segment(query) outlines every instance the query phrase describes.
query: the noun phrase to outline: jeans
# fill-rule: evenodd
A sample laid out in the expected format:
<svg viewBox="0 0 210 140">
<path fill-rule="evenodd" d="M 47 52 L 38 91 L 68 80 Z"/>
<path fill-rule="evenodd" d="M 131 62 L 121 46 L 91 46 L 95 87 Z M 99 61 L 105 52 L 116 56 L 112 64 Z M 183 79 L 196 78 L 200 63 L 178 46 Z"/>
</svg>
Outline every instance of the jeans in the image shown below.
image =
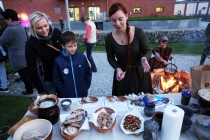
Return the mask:
<svg viewBox="0 0 210 140">
<path fill-rule="evenodd" d="M 206 58 L 207 57 L 210 50 L 210 43 L 206 41 L 205 43 L 204 50 L 201 57 L 200 64 L 200 65 L 204 65 L 203 64 Z"/>
<path fill-rule="evenodd" d="M 23 81 L 25 86 L 26 92 L 31 93 L 33 92 L 33 88 L 32 83 L 29 76 L 27 69 L 28 68 L 23 68 L 19 70 L 18 71 L 18 72 L 20 76 Z"/>
<path fill-rule="evenodd" d="M 96 66 L 93 59 L 92 54 L 92 48 L 95 44 L 96 43 L 88 44 L 86 41 L 86 50 L 87 58 L 91 65 L 91 68 L 94 70 L 96 70 Z"/>
<path fill-rule="evenodd" d="M 7 79 L 5 66 L 5 62 L 3 61 L 1 62 L 0 63 L 0 77 L 1 87 L 2 89 L 6 89 L 7 87 Z"/>
</svg>

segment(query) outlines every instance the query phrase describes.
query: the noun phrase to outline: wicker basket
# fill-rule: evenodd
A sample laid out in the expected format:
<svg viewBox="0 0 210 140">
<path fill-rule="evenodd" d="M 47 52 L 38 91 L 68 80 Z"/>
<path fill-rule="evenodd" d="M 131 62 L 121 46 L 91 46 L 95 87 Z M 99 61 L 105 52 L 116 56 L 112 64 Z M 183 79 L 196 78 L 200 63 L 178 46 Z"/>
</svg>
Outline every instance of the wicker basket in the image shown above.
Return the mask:
<svg viewBox="0 0 210 140">
<path fill-rule="evenodd" d="M 69 135 L 64 134 L 60 128 L 60 132 L 62 136 L 65 140 L 71 140 L 77 136 L 81 131 L 81 129 L 78 130 L 75 134 Z M 82 109 L 78 109 L 78 110 L 82 110 L 85 111 L 85 117 L 87 117 L 88 116 L 87 111 Z"/>
<path fill-rule="evenodd" d="M 112 124 L 109 128 L 106 129 L 102 129 L 96 126 L 95 125 L 95 124 L 91 122 L 93 127 L 98 131 L 104 133 L 105 133 L 113 129 L 116 124 L 116 117 L 114 121 Z M 103 107 L 98 109 L 95 111 L 95 113 L 100 111 L 101 109 L 105 109 L 107 113 L 111 114 L 116 112 L 112 109 L 107 107 Z"/>
<path fill-rule="evenodd" d="M 82 130 L 77 131 L 75 134 L 71 135 L 67 135 L 65 134 L 61 131 L 60 130 L 62 137 L 66 140 L 71 140 L 77 136 L 80 132 Z"/>
</svg>

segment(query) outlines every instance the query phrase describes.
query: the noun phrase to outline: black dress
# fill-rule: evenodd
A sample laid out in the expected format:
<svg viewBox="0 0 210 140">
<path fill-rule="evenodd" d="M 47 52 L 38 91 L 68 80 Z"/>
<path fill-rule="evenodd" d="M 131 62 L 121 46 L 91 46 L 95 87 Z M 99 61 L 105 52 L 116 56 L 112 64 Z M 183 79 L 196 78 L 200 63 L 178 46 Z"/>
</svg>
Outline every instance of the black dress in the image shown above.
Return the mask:
<svg viewBox="0 0 210 140">
<path fill-rule="evenodd" d="M 107 58 L 110 65 L 116 70 L 117 69 L 115 68 L 120 68 L 124 71 L 126 71 L 125 77 L 123 80 L 119 81 L 116 80 L 116 71 L 114 73 L 113 80 L 112 95 L 118 96 L 123 95 L 123 96 L 129 94 L 133 93 L 137 94 L 141 92 L 150 93 L 152 94 L 152 86 L 151 77 L 149 72 L 145 73 L 143 72 L 143 68 L 141 64 L 141 58 L 145 56 L 148 60 L 151 56 L 151 51 L 149 48 L 146 36 L 143 31 L 142 29 L 135 27 L 135 31 L 133 40 L 131 43 L 130 53 L 131 57 L 131 67 L 126 67 L 126 65 L 128 57 L 128 50 L 127 45 L 121 45 L 116 42 L 112 35 L 112 33 L 107 34 L 105 41 L 105 45 L 107 54 Z"/>
</svg>

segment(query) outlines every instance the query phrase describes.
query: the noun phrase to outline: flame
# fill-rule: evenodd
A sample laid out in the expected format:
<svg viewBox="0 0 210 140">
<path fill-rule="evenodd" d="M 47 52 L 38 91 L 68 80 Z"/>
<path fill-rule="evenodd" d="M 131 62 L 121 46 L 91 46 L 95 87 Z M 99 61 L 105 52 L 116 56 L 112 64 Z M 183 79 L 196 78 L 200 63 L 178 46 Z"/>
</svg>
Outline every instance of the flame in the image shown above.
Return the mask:
<svg viewBox="0 0 210 140">
<path fill-rule="evenodd" d="M 177 81 L 174 77 L 169 77 L 169 79 L 167 79 L 167 80 L 162 77 L 164 76 L 161 76 L 161 87 L 164 92 L 168 93 L 169 92 L 178 93 L 179 91 L 179 85 L 180 84 L 183 84 L 181 83 L 180 82 L 182 81 L 179 81 L 179 84 L 176 83 L 178 82 Z M 176 86 L 172 89 L 169 89 L 174 86 L 175 85 Z M 177 85 L 176 85 L 174 84 L 177 84 Z"/>
</svg>

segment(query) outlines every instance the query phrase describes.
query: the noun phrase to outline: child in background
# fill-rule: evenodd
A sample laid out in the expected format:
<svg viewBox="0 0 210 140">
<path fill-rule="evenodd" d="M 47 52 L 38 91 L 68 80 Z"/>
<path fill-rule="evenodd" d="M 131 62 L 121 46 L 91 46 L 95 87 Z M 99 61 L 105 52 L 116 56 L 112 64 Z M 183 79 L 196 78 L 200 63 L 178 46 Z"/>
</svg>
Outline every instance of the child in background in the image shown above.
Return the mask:
<svg viewBox="0 0 210 140">
<path fill-rule="evenodd" d="M 88 90 L 90 86 L 91 82 L 92 75 L 90 67 L 88 62 L 84 54 L 77 52 L 77 41 L 73 32 L 67 31 L 61 34 L 63 50 L 59 56 L 55 59 L 54 63 L 53 80 L 56 87 L 59 91 L 61 95 L 61 97 L 65 98 L 80 97 L 86 97 L 88 94 Z"/>
</svg>

